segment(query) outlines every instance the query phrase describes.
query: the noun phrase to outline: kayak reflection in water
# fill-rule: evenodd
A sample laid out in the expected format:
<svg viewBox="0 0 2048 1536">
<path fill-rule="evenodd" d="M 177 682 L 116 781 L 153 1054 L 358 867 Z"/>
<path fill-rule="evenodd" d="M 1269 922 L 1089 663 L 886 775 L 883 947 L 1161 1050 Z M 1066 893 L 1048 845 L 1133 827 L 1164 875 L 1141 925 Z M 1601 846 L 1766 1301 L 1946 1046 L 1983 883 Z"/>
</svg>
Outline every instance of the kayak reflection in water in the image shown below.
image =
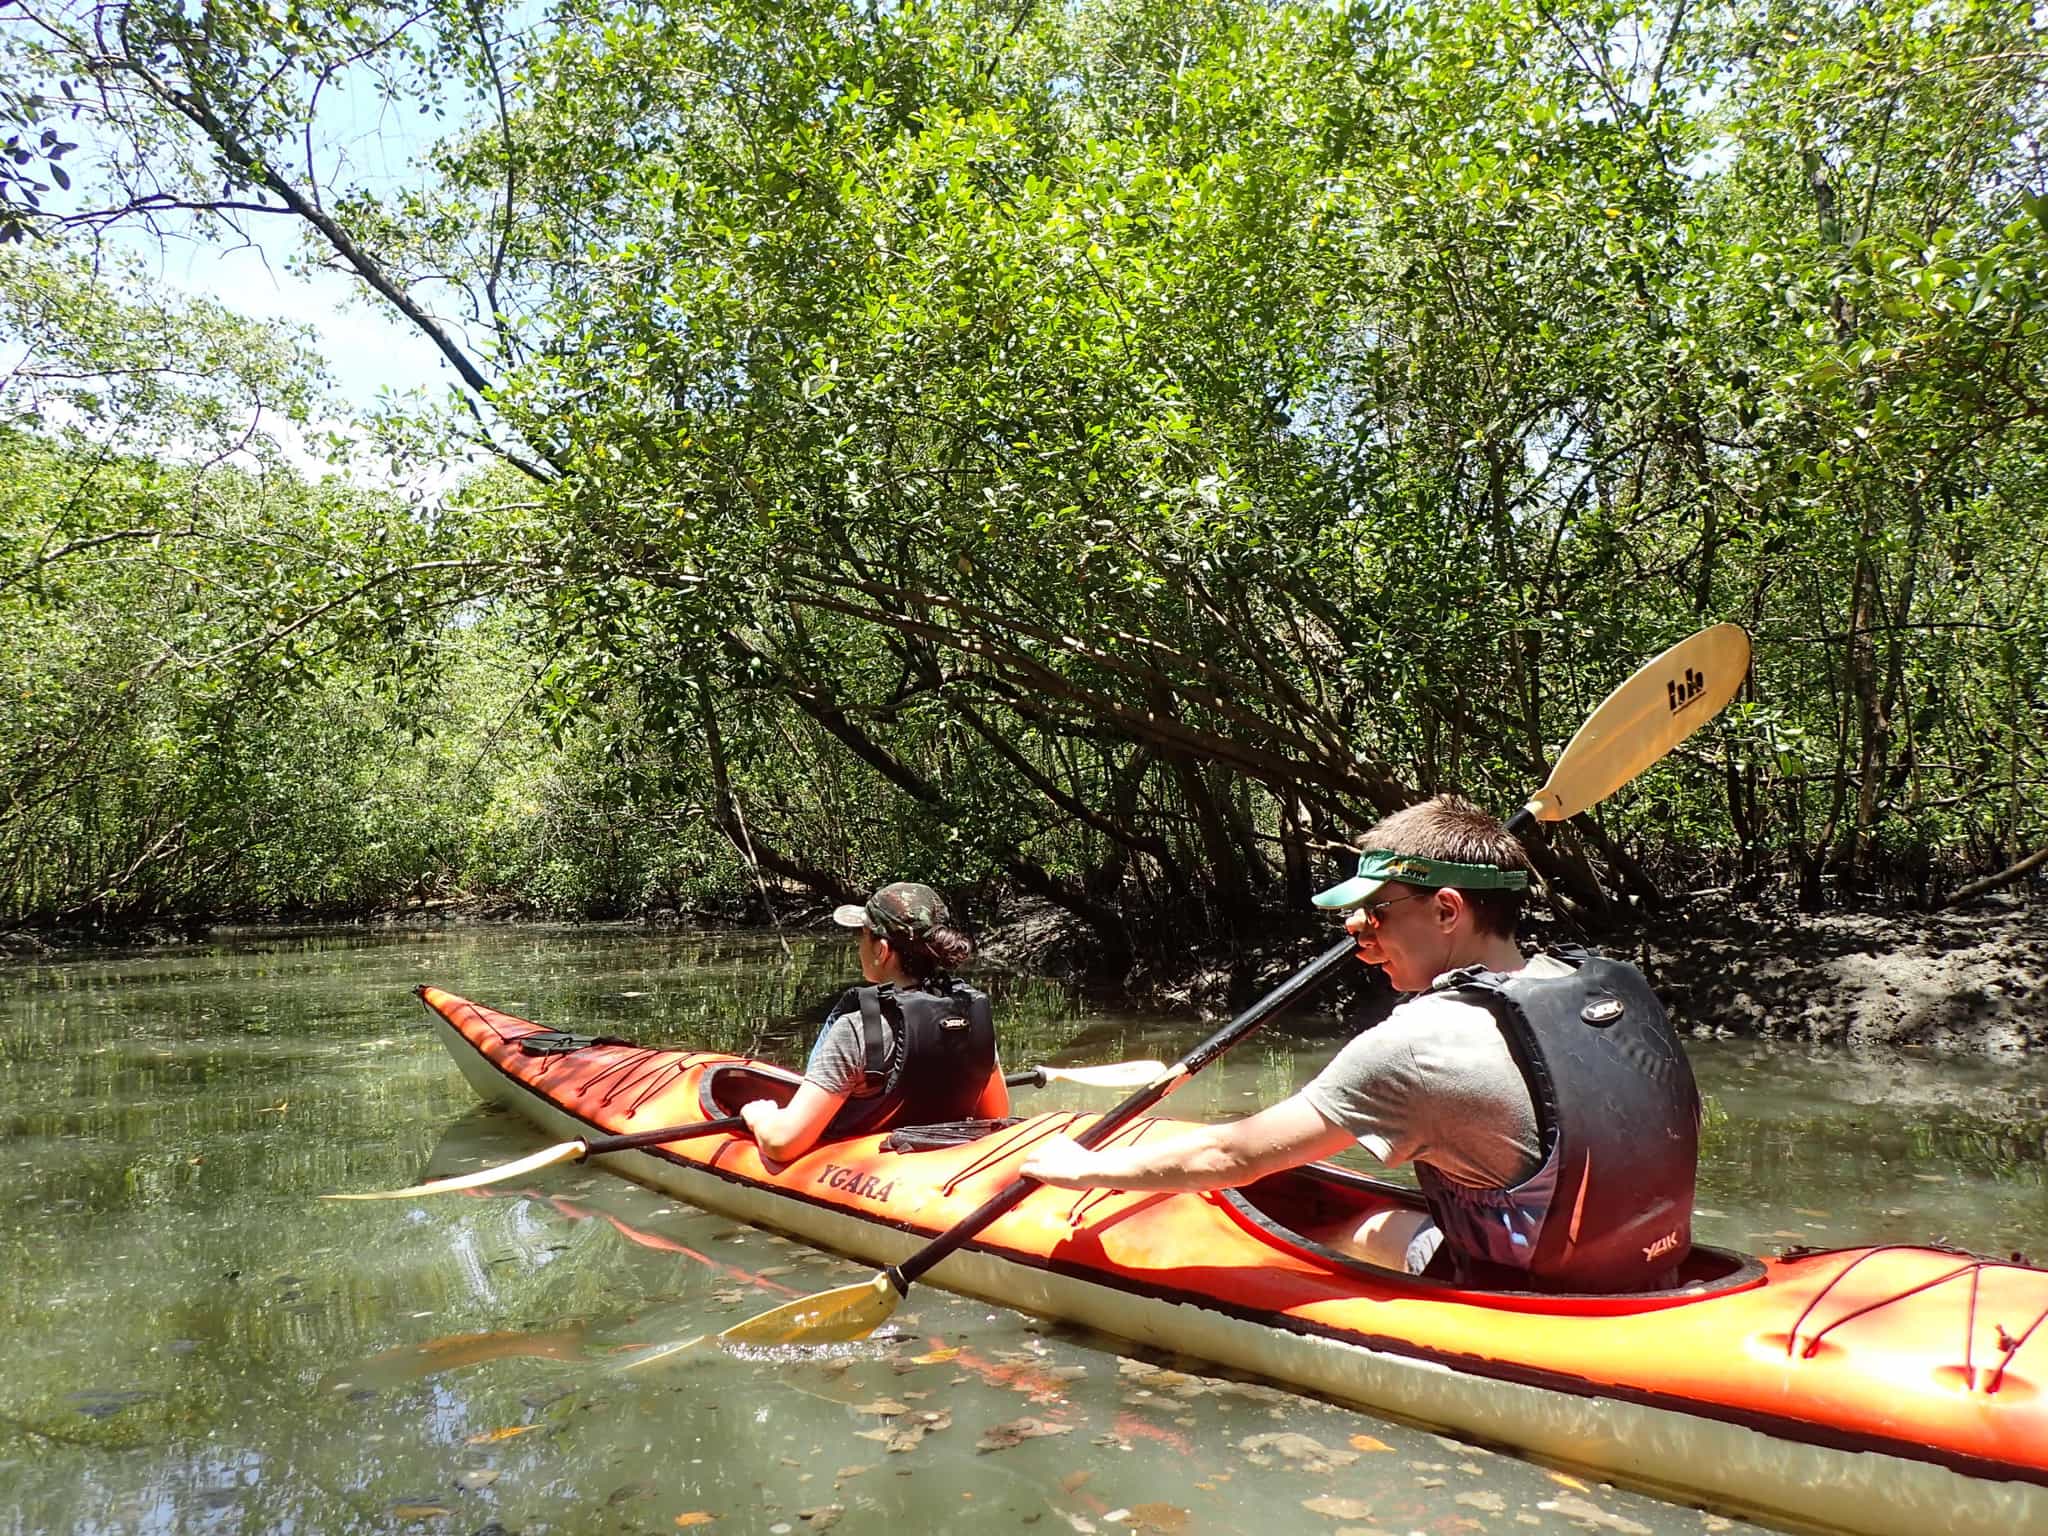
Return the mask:
<svg viewBox="0 0 2048 1536">
<path fill-rule="evenodd" d="M 1173 1191 L 1237 1187 L 1361 1143 L 1387 1166 L 1415 1163 L 1428 1211 L 1385 1210 L 1322 1240 L 1382 1268 L 1479 1286 L 1582 1292 L 1651 1290 L 1666 1284 L 1689 1251 L 1700 1103 L 1682 1047 L 1644 978 L 1633 967 L 1574 948 L 1524 955 L 1514 936 L 1531 868 L 1523 848 L 1499 821 L 1461 797 L 1443 795 L 1385 818 L 1367 833 L 1356 876 L 1316 896 L 1317 906 L 1343 912 L 1363 963 L 1380 966 L 1405 998 L 1382 1023 L 1353 1039 L 1313 1081 L 1286 1101 L 1240 1121 L 1203 1128 L 1164 1142 L 1092 1152 L 1063 1137 L 1047 1141 L 1022 1164 L 1022 1174 L 1059 1187 Z"/>
<path fill-rule="evenodd" d="M 881 888 L 866 903 L 836 908 L 834 921 L 860 931 L 860 963 L 866 985 L 850 988 L 835 1005 L 807 1063 L 802 1083 L 786 1106 L 764 1098 L 743 1105 L 740 1112 L 764 1155 L 783 1163 L 801 1156 L 819 1141 L 875 1132 L 897 1125 L 931 1124 L 970 1118 L 998 1119 L 1009 1114 L 1009 1100 L 999 1064 L 989 998 L 951 975 L 973 953 L 970 939 L 956 927 L 938 893 L 922 884 L 901 881 Z"/>
</svg>

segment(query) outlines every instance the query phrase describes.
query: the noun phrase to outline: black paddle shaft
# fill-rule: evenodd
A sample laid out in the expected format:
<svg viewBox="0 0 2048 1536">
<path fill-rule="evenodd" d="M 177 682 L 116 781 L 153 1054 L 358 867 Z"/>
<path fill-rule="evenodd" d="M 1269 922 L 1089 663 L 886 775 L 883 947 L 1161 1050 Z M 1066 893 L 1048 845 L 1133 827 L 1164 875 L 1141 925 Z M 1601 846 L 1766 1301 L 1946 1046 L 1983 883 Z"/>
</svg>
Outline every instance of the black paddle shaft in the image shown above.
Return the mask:
<svg viewBox="0 0 2048 1536">
<path fill-rule="evenodd" d="M 736 1115 L 687 1125 L 657 1128 L 641 1132 L 585 1139 L 582 1157 L 634 1149 L 715 1134 L 737 1132 L 746 1129 L 742 1117 Z M 1044 1087 L 1048 1081 L 1043 1069 L 1030 1069 L 1005 1075 L 1004 1082 L 1008 1087 Z"/>
<path fill-rule="evenodd" d="M 583 1157 L 639 1148 L 702 1136 L 744 1130 L 745 1123 L 741 1116 L 734 1115 L 688 1125 L 657 1128 L 635 1133 L 589 1138 L 584 1141 Z"/>
<path fill-rule="evenodd" d="M 1082 1147 L 1095 1147 L 1169 1094 L 1179 1083 L 1324 982 L 1354 957 L 1357 944 L 1348 936 L 1301 971 L 1254 1003 L 1217 1033 L 1190 1051 L 1160 1078 L 1142 1087 L 1075 1138 Z M 885 1273 L 901 1295 L 923 1274 L 1018 1203 L 1039 1185 L 1037 1180 L 1019 1176 L 951 1229 L 900 1265 L 890 1267 Z"/>
</svg>

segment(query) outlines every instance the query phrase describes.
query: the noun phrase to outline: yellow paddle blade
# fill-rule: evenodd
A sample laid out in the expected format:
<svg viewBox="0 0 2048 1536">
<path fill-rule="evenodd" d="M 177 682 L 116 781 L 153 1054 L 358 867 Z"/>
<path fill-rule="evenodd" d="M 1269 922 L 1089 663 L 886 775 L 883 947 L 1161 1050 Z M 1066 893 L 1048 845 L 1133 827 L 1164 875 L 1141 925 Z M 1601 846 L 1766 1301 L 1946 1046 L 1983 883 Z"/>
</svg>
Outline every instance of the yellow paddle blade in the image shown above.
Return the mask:
<svg viewBox="0 0 2048 1536">
<path fill-rule="evenodd" d="M 1037 1067 L 1049 1080 L 1066 1081 L 1089 1086 L 1113 1088 L 1133 1088 L 1146 1085 L 1158 1079 L 1166 1070 L 1165 1063 L 1152 1060 L 1143 1060 L 1107 1064 L 1090 1067 Z"/>
<path fill-rule="evenodd" d="M 893 1315 L 901 1296 L 885 1271 L 866 1282 L 826 1291 L 776 1307 L 723 1331 L 718 1337 L 726 1341 L 758 1345 L 840 1342 L 862 1339 Z"/>
<path fill-rule="evenodd" d="M 1574 735 L 1545 784 L 1526 805 L 1538 821 L 1560 821 L 1591 807 L 1628 782 L 1721 712 L 1739 689 L 1748 672 L 1751 650 L 1749 638 L 1739 625 L 1725 622 L 1697 633 L 1649 661 L 1607 697 Z"/>
<path fill-rule="evenodd" d="M 434 1180 L 398 1190 L 324 1194 L 320 1198 L 331 1200 L 387 1200 L 455 1192 L 513 1179 L 559 1162 L 577 1160 L 587 1151 L 586 1143 L 579 1140 L 555 1145 L 513 1162 L 463 1175 Z"/>
</svg>

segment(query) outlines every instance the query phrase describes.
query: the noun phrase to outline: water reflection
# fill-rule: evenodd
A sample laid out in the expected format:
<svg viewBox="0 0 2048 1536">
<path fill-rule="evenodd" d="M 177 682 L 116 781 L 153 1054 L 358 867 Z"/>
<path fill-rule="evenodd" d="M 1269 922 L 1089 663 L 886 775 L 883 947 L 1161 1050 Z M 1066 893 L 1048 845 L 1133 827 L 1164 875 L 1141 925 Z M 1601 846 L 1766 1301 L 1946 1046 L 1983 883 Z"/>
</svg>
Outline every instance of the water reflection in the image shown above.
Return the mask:
<svg viewBox="0 0 2048 1536">
<path fill-rule="evenodd" d="M 744 935 L 650 939 L 628 931 L 451 930 L 419 934 L 267 936 L 193 951 L 21 965 L 0 972 L 0 1112 L 10 1136 L 1 1163 L 0 1532 L 612 1532 L 710 1525 L 714 1531 L 1049 1530 L 1576 1530 L 1596 1516 L 1615 1529 L 1694 1533 L 1704 1516 L 1407 1428 L 920 1288 L 876 1343 L 769 1357 L 694 1347 L 643 1371 L 615 1368 L 650 1344 L 695 1338 L 779 1300 L 863 1277 L 869 1270 L 690 1209 L 584 1164 L 545 1169 L 529 1183 L 433 1201 L 337 1207 L 312 1198 L 328 1190 L 391 1187 L 520 1155 L 536 1142 L 510 1119 L 479 1112 L 406 993 L 427 978 L 553 1024 L 800 1059 L 852 965 L 848 948 Z M 2036 1063 L 1929 1061 L 1719 1042 L 1696 1053 L 1713 1113 L 1702 1185 L 1702 1236 L 1735 1247 L 1938 1235 L 1985 1250 L 2048 1249 L 2048 1074 Z M 994 978 L 1008 1065 L 1177 1055 L 1203 1026 L 1105 1015 L 1042 980 Z M 1284 1095 L 1336 1049 L 1327 1021 L 1307 1019 L 1256 1038 L 1174 1097 L 1176 1115 L 1229 1116 Z M 1030 1106 L 1101 1107 L 1103 1093 L 1055 1084 Z"/>
</svg>

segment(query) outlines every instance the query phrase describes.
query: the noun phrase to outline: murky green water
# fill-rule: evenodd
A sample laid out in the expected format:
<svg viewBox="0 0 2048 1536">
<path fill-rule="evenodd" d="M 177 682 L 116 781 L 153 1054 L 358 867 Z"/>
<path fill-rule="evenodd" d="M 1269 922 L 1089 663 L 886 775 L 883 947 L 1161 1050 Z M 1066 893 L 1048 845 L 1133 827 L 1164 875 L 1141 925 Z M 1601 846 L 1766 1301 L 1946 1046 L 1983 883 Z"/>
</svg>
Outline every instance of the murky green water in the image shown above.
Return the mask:
<svg viewBox="0 0 2048 1536">
<path fill-rule="evenodd" d="M 604 1363 L 615 1345 L 684 1336 L 868 1271 L 688 1209 L 588 1167 L 557 1168 L 493 1195 L 363 1206 L 321 1203 L 320 1191 L 389 1187 L 534 1145 L 513 1121 L 479 1112 L 407 992 L 423 979 L 549 1022 L 800 1059 L 817 1017 L 851 970 L 850 948 L 750 936 L 659 938 L 616 932 L 458 929 L 421 935 L 255 938 L 200 950 L 0 967 L 0 1252 L 0 1531 L 30 1533 L 492 1533 L 1017 1531 L 1514 1531 L 1754 1529 L 1258 1385 L 1176 1372 L 1094 1340 L 921 1287 L 898 1315 L 898 1338 L 800 1358 L 764 1360 L 700 1351 L 673 1368 L 623 1376 Z M 1852 1056 L 1783 1046 L 1706 1043 L 1694 1058 L 1713 1105 L 1699 1235 L 1737 1248 L 1938 1236 L 1985 1251 L 2048 1250 L 2048 1064 Z M 1206 1031 L 1185 1021 L 1106 1018 L 1045 983 L 997 979 L 1007 1064 L 1173 1057 Z M 1284 1095 L 1337 1047 L 1308 1020 L 1249 1042 L 1174 1098 L 1175 1114 L 1228 1115 Z M 1102 1106 L 1114 1095 L 1055 1088 L 1019 1107 Z"/>
</svg>

